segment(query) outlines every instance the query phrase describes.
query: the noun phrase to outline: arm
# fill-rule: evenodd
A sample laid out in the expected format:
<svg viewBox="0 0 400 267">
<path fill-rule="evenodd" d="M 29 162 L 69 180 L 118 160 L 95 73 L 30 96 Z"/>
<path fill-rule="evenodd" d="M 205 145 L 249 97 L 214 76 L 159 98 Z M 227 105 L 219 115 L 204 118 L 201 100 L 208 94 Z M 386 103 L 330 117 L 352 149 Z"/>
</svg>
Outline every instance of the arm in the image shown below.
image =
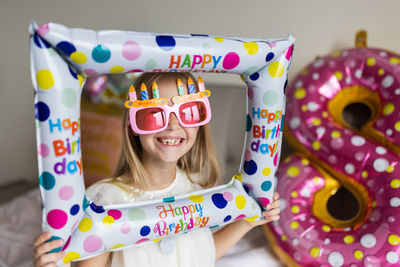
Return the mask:
<svg viewBox="0 0 400 267">
<path fill-rule="evenodd" d="M 106 266 L 106 264 L 109 258 L 110 254 L 110 252 L 106 252 L 97 256 L 81 261 L 77 262 L 76 267 L 101 267 Z"/>
<path fill-rule="evenodd" d="M 267 206 L 268 211 L 265 211 L 261 214 L 265 217 L 258 221 L 250 222 L 242 220 L 229 224 L 219 231 L 213 234 L 214 241 L 216 250 L 216 257 L 217 259 L 221 257 L 241 239 L 245 234 L 256 226 L 264 224 L 268 222 L 273 221 L 279 220 L 279 215 L 280 211 L 279 207 L 280 203 L 279 198 L 279 194 L 275 193 L 273 202 Z"/>
</svg>

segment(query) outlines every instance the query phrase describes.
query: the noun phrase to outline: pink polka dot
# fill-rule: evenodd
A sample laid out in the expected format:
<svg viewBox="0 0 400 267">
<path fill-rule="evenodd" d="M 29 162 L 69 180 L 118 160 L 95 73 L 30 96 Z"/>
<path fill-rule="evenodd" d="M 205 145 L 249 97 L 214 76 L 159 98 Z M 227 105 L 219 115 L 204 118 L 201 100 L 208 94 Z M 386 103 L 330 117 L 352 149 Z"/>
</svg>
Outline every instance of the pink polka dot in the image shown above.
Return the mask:
<svg viewBox="0 0 400 267">
<path fill-rule="evenodd" d="M 84 70 L 84 73 L 89 76 L 91 76 L 97 74 L 97 72 L 93 69 L 88 69 Z"/>
<path fill-rule="evenodd" d="M 47 34 L 49 30 L 49 24 L 45 24 L 41 25 L 37 30 L 37 33 L 41 36 L 43 36 Z"/>
<path fill-rule="evenodd" d="M 258 202 L 264 207 L 266 207 L 270 202 L 270 200 L 269 199 L 260 197 L 261 198 L 257 198 Z"/>
<path fill-rule="evenodd" d="M 239 63 L 240 62 L 240 58 L 238 54 L 234 52 L 229 52 L 225 57 L 223 61 L 223 68 L 226 69 L 232 69 L 236 67 Z"/>
<path fill-rule="evenodd" d="M 71 236 L 70 236 L 63 247 L 62 250 L 63 251 L 68 248 L 69 244 L 70 244 Z"/>
<path fill-rule="evenodd" d="M 251 184 L 246 184 L 246 187 L 250 190 L 254 190 L 254 186 Z"/>
<path fill-rule="evenodd" d="M 278 154 L 280 153 L 276 153 L 274 157 L 274 161 L 273 161 L 275 168 L 277 166 L 278 160 Z"/>
<path fill-rule="evenodd" d="M 129 223 L 123 223 L 121 226 L 121 231 L 123 234 L 127 234 L 131 231 L 131 227 Z"/>
<path fill-rule="evenodd" d="M 240 215 L 233 220 L 235 221 L 240 220 L 245 218 L 246 216 L 243 214 Z"/>
<path fill-rule="evenodd" d="M 42 156 L 42 157 L 46 157 L 48 156 L 50 151 L 49 150 L 48 146 L 46 144 L 42 144 L 38 147 L 37 151 L 38 149 L 38 154 Z"/>
<path fill-rule="evenodd" d="M 126 41 L 122 46 L 122 53 L 125 58 L 129 60 L 136 60 L 141 54 L 141 50 L 140 46 L 137 42 L 133 41 Z"/>
<path fill-rule="evenodd" d="M 246 161 L 250 161 L 252 159 L 251 154 L 252 153 L 248 150 L 246 150 L 245 153 L 245 159 Z"/>
<path fill-rule="evenodd" d="M 134 244 L 140 244 L 150 240 L 151 239 L 145 238 L 139 240 Z"/>
<path fill-rule="evenodd" d="M 335 138 L 331 140 L 331 147 L 335 149 L 339 149 L 343 147 L 344 143 L 344 140 L 341 138 Z"/>
<path fill-rule="evenodd" d="M 133 69 L 127 72 L 130 73 L 139 73 L 137 72 L 141 73 L 139 72 L 145 72 L 143 70 L 139 69 Z"/>
<path fill-rule="evenodd" d="M 253 99 L 254 95 L 254 92 L 252 88 L 248 88 L 247 94 L 249 99 Z"/>
<path fill-rule="evenodd" d="M 229 202 L 233 200 L 233 194 L 230 192 L 224 192 L 223 195 L 224 199 Z"/>
<path fill-rule="evenodd" d="M 47 215 L 47 222 L 52 228 L 56 229 L 60 229 L 66 225 L 68 219 L 68 215 L 62 210 L 56 209 L 53 210 L 51 210 Z"/>
<path fill-rule="evenodd" d="M 60 198 L 65 201 L 71 199 L 72 195 L 73 197 L 74 190 L 72 186 L 65 186 L 61 188 L 60 189 L 58 193 Z"/>
<path fill-rule="evenodd" d="M 365 157 L 365 153 L 363 151 L 359 151 L 355 153 L 355 159 L 358 161 L 362 161 Z"/>
<path fill-rule="evenodd" d="M 286 52 L 286 56 L 285 56 L 287 60 L 291 60 L 290 59 L 292 55 L 293 49 L 293 45 L 287 49 Z"/>
<path fill-rule="evenodd" d="M 84 250 L 89 253 L 97 251 L 102 247 L 102 242 L 101 238 L 95 235 L 92 235 L 88 237 L 84 240 L 83 246 Z"/>
<path fill-rule="evenodd" d="M 108 215 L 112 217 L 116 220 L 120 219 L 122 215 L 121 211 L 117 210 L 109 210 L 107 213 Z"/>
</svg>

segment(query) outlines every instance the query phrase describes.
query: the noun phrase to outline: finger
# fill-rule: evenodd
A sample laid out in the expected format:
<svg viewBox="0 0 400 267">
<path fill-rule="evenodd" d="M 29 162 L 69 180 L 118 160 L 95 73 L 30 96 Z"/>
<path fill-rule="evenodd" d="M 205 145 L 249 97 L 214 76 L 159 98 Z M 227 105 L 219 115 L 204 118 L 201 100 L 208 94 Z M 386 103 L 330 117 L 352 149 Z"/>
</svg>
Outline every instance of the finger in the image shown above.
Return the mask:
<svg viewBox="0 0 400 267">
<path fill-rule="evenodd" d="M 60 240 L 54 240 L 50 242 L 45 243 L 35 248 L 35 258 L 47 253 L 54 249 L 61 247 L 63 243 L 63 241 L 59 239 Z M 52 253 L 50 254 L 54 254 L 56 253 Z"/>
<path fill-rule="evenodd" d="M 278 192 L 275 192 L 273 199 L 275 201 L 279 199 L 279 197 L 280 197 Z"/>
<path fill-rule="evenodd" d="M 44 254 L 34 260 L 35 266 L 52 266 L 53 263 L 55 267 L 56 266 L 55 262 L 65 256 L 65 253 L 63 252 L 57 252 L 59 253 L 54 253 Z"/>
<path fill-rule="evenodd" d="M 277 209 L 273 209 L 265 212 L 262 214 L 266 217 L 270 217 L 276 215 L 278 215 L 280 213 L 280 209 L 279 208 L 275 208 Z"/>
<path fill-rule="evenodd" d="M 36 247 L 43 243 L 51 237 L 51 233 L 50 232 L 46 232 L 44 233 L 43 233 L 37 237 L 36 238 L 34 241 L 34 246 Z"/>
<path fill-rule="evenodd" d="M 280 206 L 280 200 L 276 200 L 274 201 L 268 205 L 269 210 L 270 209 L 277 208 Z"/>
<path fill-rule="evenodd" d="M 267 222 L 276 221 L 280 219 L 280 216 L 278 215 L 274 215 L 274 216 L 266 218 L 267 220 Z"/>
</svg>

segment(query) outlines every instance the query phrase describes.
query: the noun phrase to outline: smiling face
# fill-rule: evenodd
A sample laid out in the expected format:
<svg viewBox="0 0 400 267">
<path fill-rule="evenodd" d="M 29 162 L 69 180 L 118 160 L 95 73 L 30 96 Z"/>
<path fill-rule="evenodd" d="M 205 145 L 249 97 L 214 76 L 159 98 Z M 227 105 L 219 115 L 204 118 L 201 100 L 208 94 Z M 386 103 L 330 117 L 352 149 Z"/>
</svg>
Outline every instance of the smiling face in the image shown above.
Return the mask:
<svg viewBox="0 0 400 267">
<path fill-rule="evenodd" d="M 169 122 L 167 127 L 164 131 L 156 133 L 143 135 L 139 135 L 140 141 L 143 148 L 142 159 L 142 163 L 146 166 L 150 166 L 154 164 L 159 164 L 163 165 L 168 164 L 176 164 L 180 158 L 188 152 L 192 147 L 196 140 L 199 127 L 195 127 L 185 128 L 180 125 L 174 113 L 170 113 Z M 178 94 L 176 82 L 176 78 L 172 75 L 162 77 L 157 81 L 160 97 L 166 97 L 169 101 L 169 106 L 173 105 L 171 99 Z M 185 81 L 184 84 L 185 90 L 187 94 L 187 87 Z"/>
</svg>

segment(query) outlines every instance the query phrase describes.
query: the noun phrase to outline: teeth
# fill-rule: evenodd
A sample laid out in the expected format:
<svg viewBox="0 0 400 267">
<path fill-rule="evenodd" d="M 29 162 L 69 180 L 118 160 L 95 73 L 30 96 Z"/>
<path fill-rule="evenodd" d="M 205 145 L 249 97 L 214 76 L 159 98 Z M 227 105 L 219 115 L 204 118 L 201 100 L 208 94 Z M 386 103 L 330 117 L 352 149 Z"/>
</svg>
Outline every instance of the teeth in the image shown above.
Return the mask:
<svg viewBox="0 0 400 267">
<path fill-rule="evenodd" d="M 180 143 L 181 139 L 160 139 L 160 141 L 164 144 L 172 145 L 176 145 Z"/>
</svg>

